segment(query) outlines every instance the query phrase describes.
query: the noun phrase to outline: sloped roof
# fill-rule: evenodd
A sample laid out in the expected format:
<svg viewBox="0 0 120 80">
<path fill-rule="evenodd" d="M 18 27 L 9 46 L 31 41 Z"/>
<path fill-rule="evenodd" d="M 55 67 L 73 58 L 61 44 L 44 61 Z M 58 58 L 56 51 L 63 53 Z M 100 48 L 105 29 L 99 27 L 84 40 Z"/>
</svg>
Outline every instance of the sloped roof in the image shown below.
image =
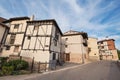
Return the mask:
<svg viewBox="0 0 120 80">
<path fill-rule="evenodd" d="M 106 39 L 98 41 L 98 43 L 108 41 L 116 41 L 113 39 Z"/>
<path fill-rule="evenodd" d="M 2 25 L 3 27 L 10 28 L 8 26 L 2 23 L 0 23 L 0 25 Z"/>
<path fill-rule="evenodd" d="M 5 21 L 4 22 L 4 23 L 13 21 L 22 20 L 27 20 L 28 19 L 29 21 L 30 18 L 26 16 L 24 17 L 17 17 L 11 18 Z"/>
<path fill-rule="evenodd" d="M 65 36 L 69 36 L 78 35 L 82 35 L 84 37 L 82 38 L 87 38 L 88 40 L 88 36 L 86 32 L 82 32 L 71 30 L 66 32 L 62 35 Z"/>
<path fill-rule="evenodd" d="M 31 23 L 42 22 L 49 22 L 49 21 L 53 22 L 53 23 L 58 29 L 61 35 L 63 35 L 63 34 L 58 25 L 55 19 L 48 19 L 44 20 L 37 20 L 27 21 L 27 23 Z"/>
<path fill-rule="evenodd" d="M 8 20 L 2 17 L 0 17 L 0 23 L 3 23 L 1 22 Z"/>
</svg>

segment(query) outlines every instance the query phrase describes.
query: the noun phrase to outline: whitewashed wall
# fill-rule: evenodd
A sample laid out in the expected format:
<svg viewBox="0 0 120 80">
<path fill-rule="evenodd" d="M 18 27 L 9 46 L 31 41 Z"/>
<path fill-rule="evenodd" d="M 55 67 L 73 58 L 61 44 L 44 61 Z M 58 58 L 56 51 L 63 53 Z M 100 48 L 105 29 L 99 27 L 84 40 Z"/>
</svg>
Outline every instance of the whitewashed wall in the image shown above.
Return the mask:
<svg viewBox="0 0 120 80">
<path fill-rule="evenodd" d="M 0 26 L 0 43 L 2 39 L 6 28 L 1 25 Z"/>
<path fill-rule="evenodd" d="M 30 58 L 35 57 L 35 59 L 36 61 L 47 62 L 45 61 L 49 62 L 47 61 L 52 60 L 53 56 L 53 54 L 51 53 L 55 52 L 56 54 L 56 59 L 58 59 L 58 53 L 60 53 L 60 46 L 61 48 L 60 44 L 61 38 L 60 32 L 58 32 L 59 34 L 59 39 L 57 45 L 58 46 L 54 46 L 54 42 L 53 40 L 55 36 L 55 31 L 57 27 L 55 26 L 51 23 L 50 23 L 46 25 L 47 24 L 43 22 L 43 24 L 39 25 L 39 30 L 34 30 L 35 25 L 37 25 L 37 23 L 29 24 L 27 27 L 27 29 L 25 39 L 23 46 L 23 50 L 21 52 L 21 56 L 30 57 Z M 31 36 L 31 38 L 29 41 L 28 36 Z M 38 35 L 38 37 L 35 36 Z M 34 50 L 35 48 L 35 52 Z"/>
<path fill-rule="evenodd" d="M 19 20 L 17 21 L 12 21 L 10 24 L 10 31 L 8 32 L 13 33 L 17 34 L 16 35 L 14 44 L 10 45 L 10 38 L 11 34 L 8 34 L 6 40 L 5 45 L 9 45 L 10 46 L 10 50 L 6 50 L 6 47 L 4 47 L 2 54 L 2 56 L 8 56 L 12 54 L 14 55 L 18 55 L 19 52 L 20 54 L 22 42 L 23 40 L 23 38 L 25 31 L 27 23 L 25 22 L 29 20 Z M 15 46 L 12 45 L 21 45 L 19 47 L 19 51 L 18 52 L 14 52 Z M 18 30 L 16 29 L 14 29 L 14 25 L 16 24 L 20 24 Z M 21 34 L 21 32 L 22 32 L 22 33 Z"/>
<path fill-rule="evenodd" d="M 97 42 L 97 38 L 95 38 L 89 37 L 88 40 L 88 47 L 89 47 L 91 51 L 89 52 L 89 56 L 94 56 L 99 57 L 99 54 Z"/>
<path fill-rule="evenodd" d="M 67 36 L 61 37 L 63 38 L 61 39 L 65 41 L 66 37 L 67 39 L 65 43 L 66 46 L 67 44 L 67 47 L 65 49 L 65 53 L 73 53 L 71 54 L 77 53 L 78 54 L 87 53 L 86 48 L 87 47 L 84 47 L 82 43 L 84 42 L 82 41 L 84 41 L 82 36 L 80 35 L 73 35 L 69 36 Z"/>
<path fill-rule="evenodd" d="M 43 62 L 49 62 L 50 56 L 49 51 L 45 51 L 37 50 L 38 51 L 34 50 L 36 51 L 30 50 L 22 50 L 21 52 L 21 56 L 28 57 L 32 59 L 34 56 L 35 61 L 40 62 L 38 61 Z"/>
</svg>

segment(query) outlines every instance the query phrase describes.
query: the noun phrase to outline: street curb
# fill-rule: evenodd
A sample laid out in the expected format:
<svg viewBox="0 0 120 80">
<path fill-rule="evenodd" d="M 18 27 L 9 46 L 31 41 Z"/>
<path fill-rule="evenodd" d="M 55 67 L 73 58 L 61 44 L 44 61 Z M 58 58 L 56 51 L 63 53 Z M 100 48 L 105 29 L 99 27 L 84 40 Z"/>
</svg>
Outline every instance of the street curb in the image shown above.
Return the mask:
<svg viewBox="0 0 120 80">
<path fill-rule="evenodd" d="M 42 73 L 42 76 L 43 74 L 54 73 L 54 72 L 60 72 L 60 71 L 68 70 L 69 69 L 77 68 L 77 67 L 83 66 L 87 64 L 76 65 L 71 67 L 66 67 L 67 68 L 59 69 L 59 70 L 55 70 L 55 71 L 48 71 L 48 72 Z M 88 64 L 88 63 L 87 63 Z"/>
<path fill-rule="evenodd" d="M 90 63 L 92 62 L 90 62 L 88 63 L 83 64 L 72 66 L 73 67 L 68 67 L 61 69 L 58 70 L 45 72 L 41 74 L 39 74 L 35 76 L 29 78 L 23 79 L 25 80 L 29 80 L 30 78 L 34 78 L 40 76 L 52 73 L 58 72 L 71 69 L 75 68 L 86 65 Z"/>
</svg>

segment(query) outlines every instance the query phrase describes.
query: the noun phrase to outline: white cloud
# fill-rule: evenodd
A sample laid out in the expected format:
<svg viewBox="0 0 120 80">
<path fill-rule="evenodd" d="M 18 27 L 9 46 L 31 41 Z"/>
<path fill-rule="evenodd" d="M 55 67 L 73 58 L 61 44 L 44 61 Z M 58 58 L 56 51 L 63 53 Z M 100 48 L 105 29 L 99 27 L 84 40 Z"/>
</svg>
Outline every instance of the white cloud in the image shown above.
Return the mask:
<svg viewBox="0 0 120 80">
<path fill-rule="evenodd" d="M 99 23 L 108 15 L 109 12 L 117 7 L 115 3 L 116 1 L 114 0 L 110 1 L 103 6 L 101 4 L 105 0 L 86 0 L 86 5 L 84 4 L 79 0 L 45 0 L 24 0 L 23 3 L 27 12 L 28 16 L 30 16 L 34 14 L 37 19 L 50 19 L 48 18 L 56 19 L 56 20 L 59 25 L 59 26 L 63 32 L 64 32 L 70 29 L 71 26 L 73 30 L 83 31 L 87 31 L 88 33 L 88 35 L 95 37 L 99 37 L 99 39 L 104 39 L 104 37 L 108 35 L 110 32 L 105 30 L 112 28 L 116 28 L 116 30 L 120 30 L 120 28 L 117 26 L 120 26 L 120 22 L 119 24 L 120 18 L 119 20 L 120 15 L 118 14 L 110 17 L 109 21 L 108 21 L 103 24 Z M 13 14 L 9 12 L 1 6 L 0 7 L 0 14 L 1 16 L 12 17 L 13 15 Z M 110 37 L 113 38 L 117 39 L 115 40 L 120 40 L 119 36 L 117 35 Z M 82 4 L 84 5 L 81 5 Z"/>
</svg>

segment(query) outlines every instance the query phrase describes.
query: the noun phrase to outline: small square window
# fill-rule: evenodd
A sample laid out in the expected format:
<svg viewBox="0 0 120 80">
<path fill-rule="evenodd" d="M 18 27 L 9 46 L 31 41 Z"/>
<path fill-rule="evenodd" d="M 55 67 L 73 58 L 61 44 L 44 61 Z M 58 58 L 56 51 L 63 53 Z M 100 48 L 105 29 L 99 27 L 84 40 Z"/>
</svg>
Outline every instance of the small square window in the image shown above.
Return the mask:
<svg viewBox="0 0 120 80">
<path fill-rule="evenodd" d="M 6 50 L 10 50 L 10 46 L 6 46 Z"/>
<path fill-rule="evenodd" d="M 104 47 L 105 46 L 102 46 L 102 50 Z"/>
<path fill-rule="evenodd" d="M 47 45 L 45 45 L 45 47 L 50 47 Z"/>
<path fill-rule="evenodd" d="M 68 46 L 69 45 L 65 45 L 66 49 Z"/>
<path fill-rule="evenodd" d="M 65 38 L 66 42 L 68 39 L 69 38 Z"/>
<path fill-rule="evenodd" d="M 15 24 L 14 27 L 14 29 L 18 29 L 19 28 L 19 24 Z"/>
<path fill-rule="evenodd" d="M 31 36 L 28 36 L 27 39 L 30 40 L 31 38 Z"/>
<path fill-rule="evenodd" d="M 100 43 L 103 44 L 103 42 Z"/>
<path fill-rule="evenodd" d="M 10 44 L 14 44 L 16 35 L 11 35 L 10 40 Z"/>
</svg>

